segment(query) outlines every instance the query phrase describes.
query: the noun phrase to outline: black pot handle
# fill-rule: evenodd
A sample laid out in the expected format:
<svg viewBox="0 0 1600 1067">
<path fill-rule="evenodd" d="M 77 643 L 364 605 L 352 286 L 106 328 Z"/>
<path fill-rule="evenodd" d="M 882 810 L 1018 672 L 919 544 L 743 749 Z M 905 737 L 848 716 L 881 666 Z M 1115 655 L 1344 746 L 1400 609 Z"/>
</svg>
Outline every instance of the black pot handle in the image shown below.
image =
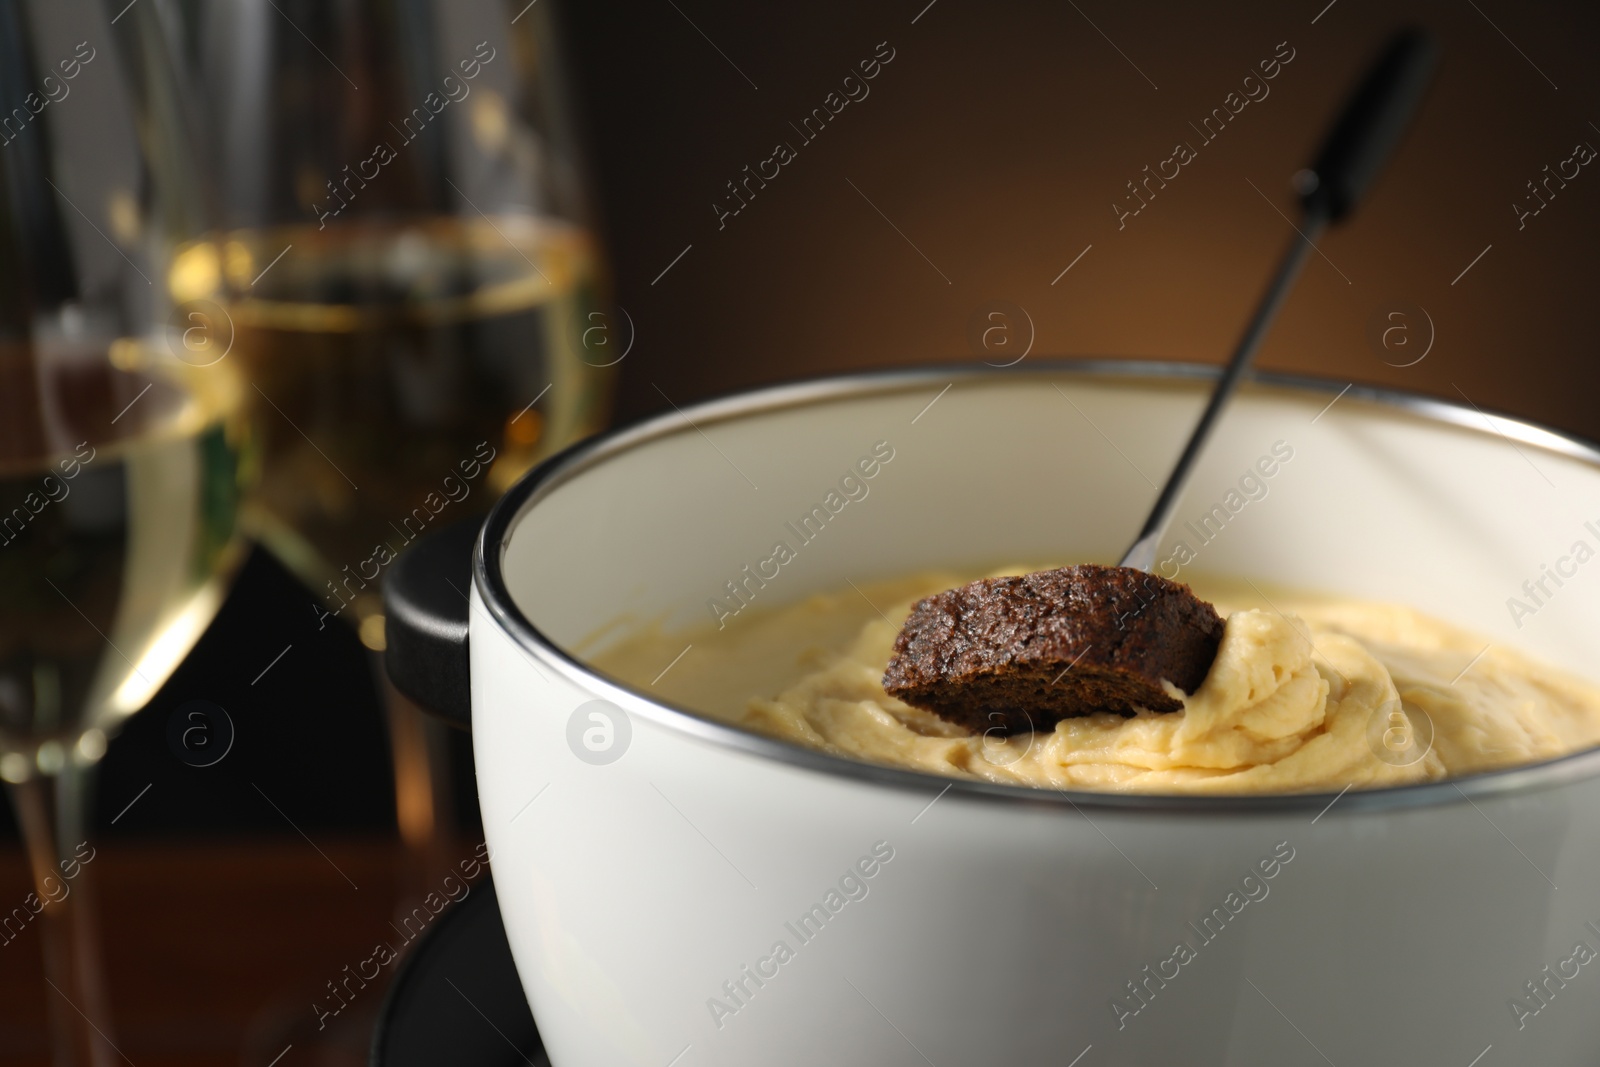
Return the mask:
<svg viewBox="0 0 1600 1067">
<path fill-rule="evenodd" d="M 386 645 L 384 655 L 385 668 L 396 689 L 429 712 L 461 728 L 470 727 L 471 707 L 468 650 L 469 599 L 472 554 L 482 519 L 474 518 L 457 522 L 416 539 L 390 566 L 383 582 Z"/>
</svg>

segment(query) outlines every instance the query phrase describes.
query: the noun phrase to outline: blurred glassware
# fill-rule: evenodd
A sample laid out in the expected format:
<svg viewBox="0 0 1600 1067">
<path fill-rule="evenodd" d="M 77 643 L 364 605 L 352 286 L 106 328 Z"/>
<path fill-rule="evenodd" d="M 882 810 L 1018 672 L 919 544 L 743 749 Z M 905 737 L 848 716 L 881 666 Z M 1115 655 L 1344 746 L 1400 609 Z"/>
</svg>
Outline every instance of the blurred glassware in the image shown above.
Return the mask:
<svg viewBox="0 0 1600 1067">
<path fill-rule="evenodd" d="M 313 589 L 319 601 L 305 622 L 314 631 L 345 618 L 375 653 L 384 647 L 379 585 L 386 565 L 424 530 L 481 512 L 536 460 L 602 427 L 613 365 L 631 341 L 631 323 L 613 321 L 584 171 L 569 111 L 550 4 L 493 0 L 219 0 L 196 10 L 193 56 L 209 114 L 218 229 L 180 253 L 166 279 L 175 300 L 228 344 L 244 368 L 263 443 L 263 479 L 244 507 L 247 527 Z M 389 689 L 375 656 L 375 671 L 388 703 L 400 831 L 414 852 L 436 852 L 451 821 L 443 730 Z"/>
<path fill-rule="evenodd" d="M 56 1064 L 116 1062 L 99 966 L 89 886 L 95 849 L 88 839 L 90 773 L 120 722 L 144 706 L 191 649 L 219 607 L 240 552 L 234 517 L 251 454 L 236 363 L 185 347 L 161 278 L 177 243 L 198 234 L 202 216 L 182 147 L 191 131 L 155 7 L 118 16 L 93 0 L 0 0 L 0 494 L 0 771 L 19 817 L 36 887 L 26 901 L 4 903 L 6 942 L 36 920 L 44 953 Z"/>
</svg>

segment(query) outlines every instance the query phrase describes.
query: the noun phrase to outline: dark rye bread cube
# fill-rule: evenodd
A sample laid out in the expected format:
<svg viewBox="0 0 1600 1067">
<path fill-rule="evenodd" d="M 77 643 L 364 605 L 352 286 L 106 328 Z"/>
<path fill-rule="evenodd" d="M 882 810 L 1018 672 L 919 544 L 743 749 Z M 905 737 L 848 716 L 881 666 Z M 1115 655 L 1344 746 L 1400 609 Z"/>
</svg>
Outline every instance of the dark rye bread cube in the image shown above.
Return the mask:
<svg viewBox="0 0 1600 1067">
<path fill-rule="evenodd" d="M 1190 694 L 1203 682 L 1216 655 L 1225 624 L 1212 606 L 1196 597 L 1187 586 L 1132 568 L 1081 565 L 1019 576 L 984 579 L 920 600 L 899 633 L 882 684 L 888 694 L 978 733 L 1006 734 L 1052 730 L 1059 720 L 1097 712 L 1176 711 L 1183 705 L 1161 687 L 1163 678 Z"/>
</svg>

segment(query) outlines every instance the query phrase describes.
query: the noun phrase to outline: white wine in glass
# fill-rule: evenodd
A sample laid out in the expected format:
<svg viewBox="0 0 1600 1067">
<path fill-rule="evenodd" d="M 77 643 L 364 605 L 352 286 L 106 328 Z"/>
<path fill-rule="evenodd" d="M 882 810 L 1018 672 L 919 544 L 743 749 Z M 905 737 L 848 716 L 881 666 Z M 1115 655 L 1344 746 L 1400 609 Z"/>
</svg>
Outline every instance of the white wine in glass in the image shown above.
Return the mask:
<svg viewBox="0 0 1600 1067">
<path fill-rule="evenodd" d="M 0 770 L 24 832 L 36 888 L 22 906 L 37 919 L 51 991 L 48 998 L 58 1062 L 107 1063 L 110 1021 L 97 955 L 88 883 L 81 871 L 96 851 L 87 841 L 86 791 L 90 771 L 120 722 L 142 708 L 181 662 L 215 615 L 242 551 L 235 520 L 249 444 L 237 378 L 227 366 L 194 367 L 138 342 L 122 339 L 106 344 L 0 345 L 0 558 Z"/>
<path fill-rule="evenodd" d="M 240 557 L 234 519 L 240 496 L 239 467 L 246 440 L 238 378 L 226 366 L 195 368 L 124 339 L 47 372 L 45 393 L 55 410 L 13 413 L 13 419 L 32 421 L 32 432 L 0 434 L 0 584 L 7 608 L 0 616 L 0 777 L 13 784 L 54 773 L 70 762 L 98 760 L 116 724 L 145 705 L 207 627 L 225 595 L 225 580 Z"/>
<path fill-rule="evenodd" d="M 220 307 L 222 332 L 249 381 L 246 398 L 255 411 L 263 448 L 263 476 L 247 504 L 249 527 L 319 595 L 325 612 L 357 624 L 370 647 L 381 638 L 379 584 L 383 567 L 422 532 L 481 512 L 547 449 L 596 431 L 604 418 L 607 376 L 582 344 L 587 312 L 596 307 L 596 249 L 586 232 L 560 220 L 507 216 L 494 219 L 442 217 L 419 221 L 243 230 L 184 248 L 175 258 L 169 285 L 179 307 Z"/>
</svg>

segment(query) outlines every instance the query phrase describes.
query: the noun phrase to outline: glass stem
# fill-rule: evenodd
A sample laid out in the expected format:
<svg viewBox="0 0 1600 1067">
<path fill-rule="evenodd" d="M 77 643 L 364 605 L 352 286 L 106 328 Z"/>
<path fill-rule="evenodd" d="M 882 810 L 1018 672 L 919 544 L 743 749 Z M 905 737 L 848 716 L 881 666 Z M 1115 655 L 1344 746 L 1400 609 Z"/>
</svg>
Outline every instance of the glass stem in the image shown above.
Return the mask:
<svg viewBox="0 0 1600 1067">
<path fill-rule="evenodd" d="M 93 766 L 67 766 L 57 775 L 7 784 L 29 859 L 35 890 L 25 907 L 35 914 L 43 951 L 47 1001 L 55 1067 L 110 1067 L 121 1059 L 110 1037 L 111 1024 L 88 872 L 96 853 L 87 841 L 87 814 Z"/>
<path fill-rule="evenodd" d="M 406 852 L 400 899 L 403 913 L 406 900 L 423 895 L 451 870 L 449 851 L 453 844 L 455 821 L 451 796 L 453 775 L 450 760 L 450 727 L 434 719 L 393 687 L 383 667 L 381 653 L 372 653 L 371 660 L 388 722 L 398 828 Z"/>
</svg>

